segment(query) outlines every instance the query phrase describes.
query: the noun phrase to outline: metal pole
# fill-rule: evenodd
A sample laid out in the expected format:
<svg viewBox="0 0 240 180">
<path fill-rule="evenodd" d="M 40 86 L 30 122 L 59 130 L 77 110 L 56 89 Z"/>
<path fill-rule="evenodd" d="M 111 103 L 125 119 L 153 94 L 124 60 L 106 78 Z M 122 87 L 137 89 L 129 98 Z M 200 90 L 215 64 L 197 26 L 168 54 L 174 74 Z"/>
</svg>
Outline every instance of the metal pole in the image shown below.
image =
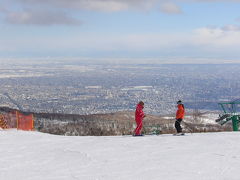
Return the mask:
<svg viewBox="0 0 240 180">
<path fill-rule="evenodd" d="M 232 118 L 232 123 L 233 131 L 238 131 L 239 125 L 238 116 L 232 116 L 231 120 Z"/>
</svg>

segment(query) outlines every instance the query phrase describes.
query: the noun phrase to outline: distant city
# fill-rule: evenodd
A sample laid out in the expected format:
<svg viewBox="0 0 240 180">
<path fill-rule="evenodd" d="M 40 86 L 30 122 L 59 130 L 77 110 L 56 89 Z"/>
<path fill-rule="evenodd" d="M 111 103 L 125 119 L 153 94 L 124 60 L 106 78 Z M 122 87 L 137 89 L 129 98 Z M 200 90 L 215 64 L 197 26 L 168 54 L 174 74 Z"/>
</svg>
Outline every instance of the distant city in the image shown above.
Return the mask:
<svg viewBox="0 0 240 180">
<path fill-rule="evenodd" d="M 176 101 L 180 99 L 184 102 L 187 109 L 192 110 L 196 109 L 200 110 L 211 111 L 219 110 L 217 102 L 233 100 L 240 98 L 240 64 L 206 64 L 196 65 L 185 64 L 107 64 L 67 62 L 56 63 L 46 62 L 13 64 L 9 63 L 0 64 L 0 106 L 6 106 L 19 109 L 24 111 L 41 112 L 66 113 L 71 114 L 85 114 L 108 113 L 120 111 L 134 111 L 137 102 L 141 100 L 145 102 L 145 113 L 162 115 L 174 113 L 176 108 Z"/>
</svg>

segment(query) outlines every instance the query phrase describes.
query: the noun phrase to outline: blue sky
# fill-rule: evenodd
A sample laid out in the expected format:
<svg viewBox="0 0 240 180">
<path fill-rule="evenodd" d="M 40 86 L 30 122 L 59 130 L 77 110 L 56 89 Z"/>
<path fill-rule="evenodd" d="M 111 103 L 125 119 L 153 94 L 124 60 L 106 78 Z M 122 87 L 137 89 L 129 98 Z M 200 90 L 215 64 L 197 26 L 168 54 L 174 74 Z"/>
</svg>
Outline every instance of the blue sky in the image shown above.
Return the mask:
<svg viewBox="0 0 240 180">
<path fill-rule="evenodd" d="M 240 55 L 239 51 L 240 39 L 240 0 L 174 0 L 62 0 L 1 0 L 0 9 L 0 59 L 13 58 L 17 59 L 26 58 L 62 58 L 66 60 L 70 58 L 117 59 L 127 59 L 133 62 L 140 59 L 145 62 L 152 61 L 161 63 L 162 61 L 196 63 L 204 62 L 209 63 L 213 61 L 217 63 L 226 62 L 235 62 L 240 63 Z"/>
</svg>

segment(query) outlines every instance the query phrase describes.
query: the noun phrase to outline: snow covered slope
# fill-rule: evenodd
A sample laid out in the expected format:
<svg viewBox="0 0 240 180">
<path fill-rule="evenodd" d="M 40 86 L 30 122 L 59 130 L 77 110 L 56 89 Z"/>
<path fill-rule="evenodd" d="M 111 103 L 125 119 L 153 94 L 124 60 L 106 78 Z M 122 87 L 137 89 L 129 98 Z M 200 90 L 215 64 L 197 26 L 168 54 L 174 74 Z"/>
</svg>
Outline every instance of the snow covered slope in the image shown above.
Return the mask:
<svg viewBox="0 0 240 180">
<path fill-rule="evenodd" d="M 239 180 L 240 154 L 240 132 L 194 134 L 188 134 L 185 136 L 178 136 L 166 135 L 137 137 L 125 136 L 103 137 L 72 137 L 44 134 L 37 132 L 27 132 L 12 130 L 0 131 L 0 151 L 1 155 L 0 162 L 0 179 L 3 180 L 161 180 Z"/>
</svg>

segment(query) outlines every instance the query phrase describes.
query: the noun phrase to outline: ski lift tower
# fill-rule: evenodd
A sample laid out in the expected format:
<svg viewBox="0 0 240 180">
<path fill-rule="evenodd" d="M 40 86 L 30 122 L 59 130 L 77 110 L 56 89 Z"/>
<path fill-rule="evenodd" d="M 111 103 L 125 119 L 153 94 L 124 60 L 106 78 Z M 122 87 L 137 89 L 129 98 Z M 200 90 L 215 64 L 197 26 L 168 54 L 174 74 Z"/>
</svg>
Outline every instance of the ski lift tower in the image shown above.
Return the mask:
<svg viewBox="0 0 240 180">
<path fill-rule="evenodd" d="M 217 122 L 222 125 L 223 125 L 229 121 L 233 121 L 232 122 L 233 131 L 238 131 L 239 127 L 240 117 L 240 99 L 229 102 L 226 102 L 218 103 L 221 108 L 222 108 L 223 112 L 223 113 L 219 115 L 219 118 L 215 121 Z"/>
</svg>

